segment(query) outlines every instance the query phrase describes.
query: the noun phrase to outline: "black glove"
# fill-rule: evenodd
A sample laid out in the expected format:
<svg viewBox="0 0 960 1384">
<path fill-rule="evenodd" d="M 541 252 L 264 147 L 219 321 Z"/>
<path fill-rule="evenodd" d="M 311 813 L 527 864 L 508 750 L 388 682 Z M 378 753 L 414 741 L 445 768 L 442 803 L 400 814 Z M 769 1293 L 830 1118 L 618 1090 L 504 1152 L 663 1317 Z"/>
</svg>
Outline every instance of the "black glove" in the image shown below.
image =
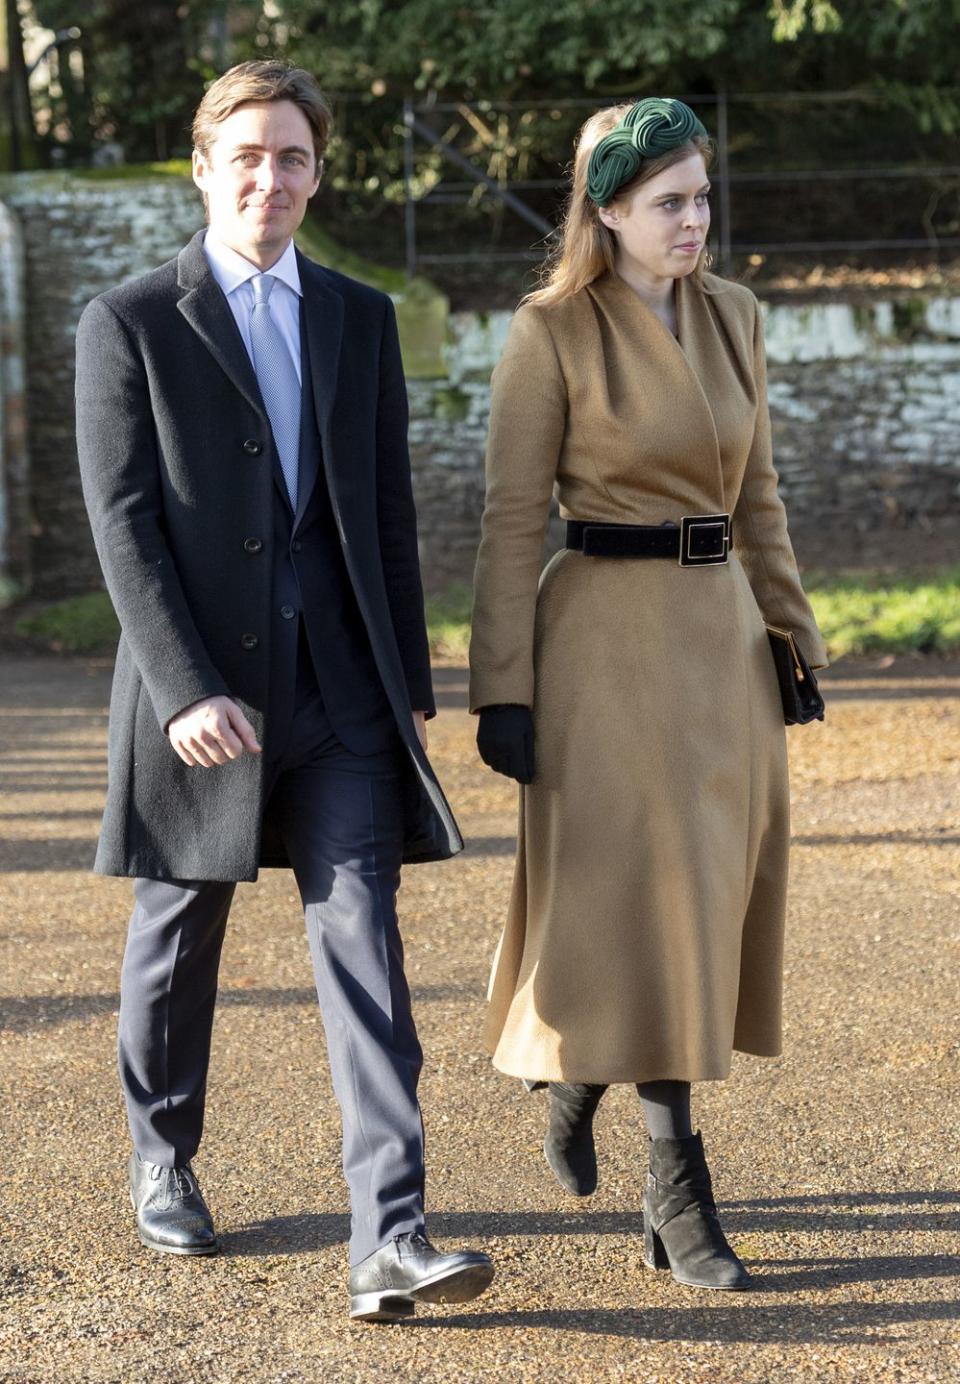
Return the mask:
<svg viewBox="0 0 960 1384">
<path fill-rule="evenodd" d="M 534 775 L 534 733 L 532 712 L 528 707 L 515 704 L 488 705 L 480 709 L 477 744 L 481 759 L 492 769 L 523 784 L 530 784 Z"/>
</svg>

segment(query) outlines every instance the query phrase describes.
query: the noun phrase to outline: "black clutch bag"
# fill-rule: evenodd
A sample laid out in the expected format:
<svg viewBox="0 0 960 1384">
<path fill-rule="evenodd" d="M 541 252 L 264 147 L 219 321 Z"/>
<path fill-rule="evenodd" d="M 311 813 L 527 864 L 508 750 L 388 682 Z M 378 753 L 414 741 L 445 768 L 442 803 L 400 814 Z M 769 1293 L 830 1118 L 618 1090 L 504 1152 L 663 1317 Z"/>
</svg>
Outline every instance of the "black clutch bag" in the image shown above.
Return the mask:
<svg viewBox="0 0 960 1384">
<path fill-rule="evenodd" d="M 815 719 L 823 721 L 825 706 L 814 675 L 799 648 L 792 632 L 766 625 L 769 640 L 780 690 L 786 724 L 805 724 Z"/>
</svg>

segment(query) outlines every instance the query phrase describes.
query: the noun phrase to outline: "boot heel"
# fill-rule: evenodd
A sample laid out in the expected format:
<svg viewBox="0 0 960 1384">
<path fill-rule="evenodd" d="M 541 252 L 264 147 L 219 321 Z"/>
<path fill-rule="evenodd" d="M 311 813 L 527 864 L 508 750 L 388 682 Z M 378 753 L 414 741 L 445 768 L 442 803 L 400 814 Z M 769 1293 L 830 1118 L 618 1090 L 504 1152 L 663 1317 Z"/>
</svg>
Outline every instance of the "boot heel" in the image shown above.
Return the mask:
<svg viewBox="0 0 960 1384">
<path fill-rule="evenodd" d="M 677 1139 L 655 1139 L 650 1143 L 650 1171 L 643 1203 L 645 1263 L 656 1268 L 669 1268 L 676 1281 L 690 1287 L 726 1290 L 741 1290 L 750 1286 L 750 1276 L 726 1240 L 721 1228 L 701 1140 L 698 1134 Z M 659 1234 L 654 1229 L 656 1223 L 662 1227 Z"/>
<path fill-rule="evenodd" d="M 665 1270 L 670 1268 L 669 1261 L 660 1236 L 654 1231 L 649 1219 L 645 1218 L 644 1223 L 644 1261 L 647 1267 L 656 1270 Z"/>
</svg>

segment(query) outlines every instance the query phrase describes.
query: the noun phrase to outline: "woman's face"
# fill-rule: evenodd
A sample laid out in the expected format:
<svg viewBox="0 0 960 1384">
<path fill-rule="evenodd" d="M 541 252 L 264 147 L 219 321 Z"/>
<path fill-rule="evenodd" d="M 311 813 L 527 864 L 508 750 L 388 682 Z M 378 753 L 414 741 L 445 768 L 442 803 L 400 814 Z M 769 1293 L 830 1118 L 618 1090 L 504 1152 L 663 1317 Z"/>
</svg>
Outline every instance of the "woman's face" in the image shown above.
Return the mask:
<svg viewBox="0 0 960 1384">
<path fill-rule="evenodd" d="M 705 246 L 710 223 L 708 196 L 710 186 L 702 153 L 693 153 L 635 188 L 624 197 L 599 210 L 600 219 L 618 238 L 618 258 L 634 262 L 636 267 L 656 279 L 674 279 L 692 273 Z"/>
</svg>

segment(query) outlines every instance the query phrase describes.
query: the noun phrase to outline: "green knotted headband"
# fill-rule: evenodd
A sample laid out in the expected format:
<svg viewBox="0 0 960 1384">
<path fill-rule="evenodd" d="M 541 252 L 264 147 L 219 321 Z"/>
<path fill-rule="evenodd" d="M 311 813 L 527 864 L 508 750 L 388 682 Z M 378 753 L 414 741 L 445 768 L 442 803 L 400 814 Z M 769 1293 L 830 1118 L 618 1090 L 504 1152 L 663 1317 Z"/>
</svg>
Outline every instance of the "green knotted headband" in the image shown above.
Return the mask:
<svg viewBox="0 0 960 1384">
<path fill-rule="evenodd" d="M 656 157 L 687 142 L 696 135 L 707 137 L 707 131 L 690 107 L 678 99 L 649 97 L 637 102 L 616 126 L 600 139 L 591 152 L 588 168 L 587 191 L 590 198 L 600 206 L 607 206 L 612 200 L 617 189 L 636 175 L 644 159 Z"/>
</svg>

